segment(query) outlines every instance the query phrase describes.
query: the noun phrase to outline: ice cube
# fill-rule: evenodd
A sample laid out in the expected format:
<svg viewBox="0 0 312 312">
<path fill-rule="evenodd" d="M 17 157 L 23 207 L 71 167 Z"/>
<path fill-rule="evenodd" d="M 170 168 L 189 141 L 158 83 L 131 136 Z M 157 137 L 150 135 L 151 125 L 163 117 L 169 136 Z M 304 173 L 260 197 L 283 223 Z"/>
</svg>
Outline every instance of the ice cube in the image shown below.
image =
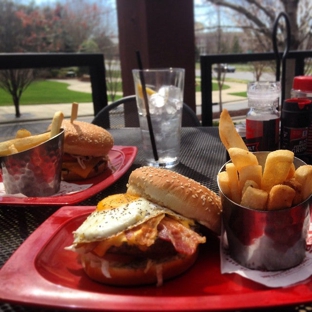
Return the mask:
<svg viewBox="0 0 312 312">
<path fill-rule="evenodd" d="M 182 101 L 182 93 L 180 89 L 180 88 L 174 86 L 170 86 L 168 90 L 168 97 L 172 99 L 177 99 L 181 101 Z"/>
<path fill-rule="evenodd" d="M 158 93 L 161 96 L 166 100 L 168 98 L 169 94 L 169 92 L 170 86 L 163 86 L 159 88 Z"/>
<path fill-rule="evenodd" d="M 151 107 L 158 108 L 163 107 L 165 104 L 165 98 L 161 95 L 158 93 L 154 93 L 156 94 L 151 95 L 150 100 L 150 109 Z"/>
<path fill-rule="evenodd" d="M 177 110 L 181 108 L 182 106 L 182 93 L 180 89 L 174 86 L 162 86 L 158 91 L 157 93 L 152 94 L 149 100 L 149 105 L 150 113 L 153 114 L 162 114 L 164 113 L 175 114 Z"/>
<path fill-rule="evenodd" d="M 168 100 L 167 105 L 166 103 L 165 109 L 168 114 L 175 114 L 177 112 L 176 101 Z"/>
</svg>

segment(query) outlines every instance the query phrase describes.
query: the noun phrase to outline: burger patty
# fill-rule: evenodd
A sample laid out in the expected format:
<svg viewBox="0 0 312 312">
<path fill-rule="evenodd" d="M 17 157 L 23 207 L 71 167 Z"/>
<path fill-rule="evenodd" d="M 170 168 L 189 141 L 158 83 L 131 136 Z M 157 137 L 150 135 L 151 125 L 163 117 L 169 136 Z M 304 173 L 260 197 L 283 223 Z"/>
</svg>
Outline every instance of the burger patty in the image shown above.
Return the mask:
<svg viewBox="0 0 312 312">
<path fill-rule="evenodd" d="M 104 158 L 98 158 L 97 163 L 93 166 L 93 170 L 96 172 L 98 172 L 101 165 L 102 166 L 104 164 L 108 165 L 107 164 L 107 159 L 103 157 Z M 70 171 L 70 170 L 66 168 L 62 168 L 62 172 L 65 173 L 69 173 Z M 76 164 L 77 160 L 73 161 L 69 161 L 73 163 L 74 161 Z M 90 157 L 85 160 L 87 161 L 88 159 L 92 159 L 92 157 Z M 66 163 L 64 160 L 62 161 Z"/>
<path fill-rule="evenodd" d="M 119 247 L 114 246 L 110 247 L 105 256 L 105 257 L 109 257 L 111 255 L 115 254 L 134 257 L 137 258 L 143 258 L 156 259 L 173 256 L 177 254 L 177 252 L 171 242 L 165 241 L 161 239 L 157 238 L 154 244 L 148 247 L 144 251 L 139 248 L 135 245 L 129 245 L 126 243 L 124 243 Z"/>
<path fill-rule="evenodd" d="M 152 244 L 144 247 L 134 244 L 123 243 L 119 246 L 112 246 L 107 250 L 107 254 L 116 254 L 141 258 L 155 259 L 173 256 L 180 253 L 190 255 L 196 252 L 198 244 L 206 241 L 205 237 L 202 237 L 191 229 L 186 227 L 176 220 L 169 217 L 164 217 L 157 226 L 157 236 Z"/>
</svg>

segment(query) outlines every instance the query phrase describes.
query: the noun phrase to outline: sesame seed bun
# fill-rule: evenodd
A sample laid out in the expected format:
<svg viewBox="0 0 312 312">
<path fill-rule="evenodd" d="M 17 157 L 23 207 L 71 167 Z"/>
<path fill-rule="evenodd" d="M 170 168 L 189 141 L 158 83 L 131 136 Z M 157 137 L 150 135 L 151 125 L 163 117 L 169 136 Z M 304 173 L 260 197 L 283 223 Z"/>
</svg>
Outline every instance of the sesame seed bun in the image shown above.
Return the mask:
<svg viewBox="0 0 312 312">
<path fill-rule="evenodd" d="M 107 155 L 113 146 L 114 142 L 112 135 L 107 131 L 103 128 L 90 123 L 74 120 L 72 124 L 69 120 L 63 120 L 62 124 L 62 128 L 65 130 L 64 135 L 64 152 L 70 154 L 82 156 L 95 156 L 93 157 L 103 156 Z"/>
<path fill-rule="evenodd" d="M 145 166 L 137 169 L 132 172 L 129 178 L 127 193 L 143 197 L 162 206 L 166 207 L 184 216 L 192 219 L 203 225 L 217 234 L 220 234 L 221 214 L 221 204 L 220 197 L 215 193 L 199 183 L 175 172 L 165 169 L 150 167 Z"/>
</svg>

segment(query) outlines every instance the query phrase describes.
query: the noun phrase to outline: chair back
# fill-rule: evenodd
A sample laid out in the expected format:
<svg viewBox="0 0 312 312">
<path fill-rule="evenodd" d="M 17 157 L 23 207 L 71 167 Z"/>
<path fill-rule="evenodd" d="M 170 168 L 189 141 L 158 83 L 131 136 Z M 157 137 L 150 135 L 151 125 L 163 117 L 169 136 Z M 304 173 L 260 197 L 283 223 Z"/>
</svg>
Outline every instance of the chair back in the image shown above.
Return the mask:
<svg viewBox="0 0 312 312">
<path fill-rule="evenodd" d="M 112 129 L 128 127 L 139 127 L 139 123 L 138 112 L 136 104 L 136 95 L 131 95 L 122 98 L 110 104 L 101 110 L 95 117 L 92 121 L 92 123 L 107 129 Z M 183 127 L 197 127 L 201 126 L 200 122 L 195 113 L 187 104 L 183 103 L 182 124 Z"/>
<path fill-rule="evenodd" d="M 127 127 L 139 127 L 139 122 L 137 109 L 136 104 L 136 98 L 136 95 L 126 96 L 112 103 L 105 107 L 96 115 L 92 121 L 92 123 L 102 127 L 106 129 L 117 129 Z"/>
</svg>

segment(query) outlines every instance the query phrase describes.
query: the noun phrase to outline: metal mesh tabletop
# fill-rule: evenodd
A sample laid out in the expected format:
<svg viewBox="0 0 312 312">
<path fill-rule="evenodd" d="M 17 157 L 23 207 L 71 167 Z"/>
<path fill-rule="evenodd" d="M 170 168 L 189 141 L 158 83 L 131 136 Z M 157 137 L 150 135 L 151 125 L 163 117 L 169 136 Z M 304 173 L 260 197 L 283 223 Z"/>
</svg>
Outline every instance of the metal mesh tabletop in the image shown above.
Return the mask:
<svg viewBox="0 0 312 312">
<path fill-rule="evenodd" d="M 226 151 L 219 139 L 218 128 L 182 128 L 181 151 L 181 162 L 172 170 L 189 177 L 212 189 L 213 191 L 218 192 L 216 178 L 219 170 L 226 160 Z M 13 253 L 35 229 L 60 207 L 38 206 L 10 206 L 2 205 L 0 208 L 0 226 L 1 230 L 0 239 L 0 266 L 1 268 Z M 122 193 L 126 191 L 126 186 L 130 173 L 136 168 L 144 165 L 144 157 L 141 145 L 141 137 L 140 130 L 135 128 L 129 128 L 120 130 L 111 130 L 116 145 L 133 146 L 138 146 L 138 154 L 133 164 L 127 172 L 117 181 L 106 189 L 76 205 L 89 206 L 94 206 L 103 198 L 111 194 Z M 27 307 L 5 303 L 0 304 L 0 311 L 42 311 L 42 308 Z M 284 308 L 283 311 L 293 311 L 298 310 L 298 307 L 291 309 Z"/>
</svg>

